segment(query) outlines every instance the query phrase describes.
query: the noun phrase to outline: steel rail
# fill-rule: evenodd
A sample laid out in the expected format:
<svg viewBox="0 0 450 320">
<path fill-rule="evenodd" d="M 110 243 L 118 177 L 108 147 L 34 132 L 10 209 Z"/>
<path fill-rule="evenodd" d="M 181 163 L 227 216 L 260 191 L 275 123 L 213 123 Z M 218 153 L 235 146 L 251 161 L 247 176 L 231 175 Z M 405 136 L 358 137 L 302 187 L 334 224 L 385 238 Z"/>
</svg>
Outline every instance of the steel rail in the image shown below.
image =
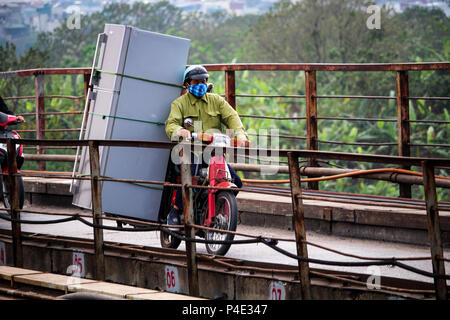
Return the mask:
<svg viewBox="0 0 450 320">
<path fill-rule="evenodd" d="M 41 131 L 48 132 L 66 132 L 79 131 L 82 129 L 78 128 L 66 128 L 62 129 L 44 129 Z M 19 129 L 14 131 L 21 132 L 34 132 L 37 130 L 31 129 Z"/>
<path fill-rule="evenodd" d="M 290 117 L 272 116 L 253 115 L 244 115 L 240 114 L 239 116 L 243 118 L 258 118 L 265 119 L 284 120 L 305 120 L 306 118 L 306 116 Z"/>
<path fill-rule="evenodd" d="M 393 156 L 366 154 L 357 154 L 340 152 L 336 152 L 312 150 L 288 149 L 242 148 L 234 147 L 223 147 L 228 151 L 234 150 L 237 155 L 241 154 L 246 155 L 257 154 L 262 152 L 265 154 L 277 154 L 278 157 L 286 157 L 288 153 L 294 153 L 296 156 L 306 158 L 317 158 L 337 160 L 359 161 L 376 163 L 395 164 L 417 166 L 421 166 L 422 162 L 426 161 L 435 166 L 450 166 L 450 159 L 442 158 L 429 158 L 411 157 Z M 151 148 L 155 148 L 170 149 L 178 145 L 182 147 L 191 148 L 195 144 L 187 144 L 181 143 L 156 141 L 122 140 L 92 140 L 102 146 L 129 147 L 129 146 Z M 48 146 L 88 146 L 90 140 L 44 140 L 22 139 L 10 139 L 13 144 Z M 5 143 L 8 139 L 0 138 L 0 142 Z M 204 150 L 209 146 L 200 145 Z"/>
<path fill-rule="evenodd" d="M 421 147 L 448 147 L 446 148 L 450 147 L 450 144 L 423 144 L 413 143 L 409 143 L 410 146 Z"/>
<path fill-rule="evenodd" d="M 405 120 L 411 123 L 429 123 L 442 124 L 446 124 L 450 123 L 450 121 L 442 120 Z"/>
<path fill-rule="evenodd" d="M 75 151 L 76 147 L 63 147 L 59 146 L 61 147 L 43 147 L 40 149 L 74 149 Z M 38 147 L 22 147 L 25 149 L 35 149 Z M 74 156 L 73 160 L 70 161 L 73 161 L 75 160 L 75 155 L 72 156 Z M 36 154 L 39 156 L 41 155 Z M 44 171 L 42 172 L 47 172 L 45 171 Z"/>
<path fill-rule="evenodd" d="M 42 112 L 41 115 L 62 115 L 79 114 L 83 114 L 83 111 L 68 111 L 66 112 Z M 28 116 L 36 116 L 36 113 L 20 113 L 17 115 Z"/>
<path fill-rule="evenodd" d="M 450 70 L 450 62 L 422 62 L 420 63 L 372 63 L 350 64 L 338 64 L 316 63 L 307 64 L 291 63 L 275 63 L 267 64 L 257 63 L 223 64 L 205 64 L 204 66 L 210 71 L 241 71 L 245 70 L 254 71 L 411 71 L 434 70 Z M 92 68 L 86 67 L 79 67 L 77 68 L 47 68 L 27 69 L 12 71 L 0 72 L 0 78 L 6 78 L 20 76 L 32 76 L 37 74 L 52 75 L 79 74 L 91 74 Z"/>
<path fill-rule="evenodd" d="M 321 117 L 319 116 L 315 118 L 318 120 L 337 120 L 356 121 L 365 121 L 384 122 L 397 122 L 397 120 L 396 119 L 392 119 L 374 118 L 356 118 L 348 117 L 325 117 L 327 116 Z"/>
<path fill-rule="evenodd" d="M 41 74 L 44 75 L 64 75 L 87 74 L 91 74 L 91 68 L 86 68 L 80 67 L 78 68 L 45 68 L 27 69 L 12 71 L 0 72 L 0 79 L 4 78 L 8 78 L 20 76 L 33 76 Z"/>
<path fill-rule="evenodd" d="M 377 96 L 357 95 L 312 95 L 313 98 L 336 98 L 340 99 L 342 98 L 361 99 L 389 99 L 394 100 L 397 98 L 394 96 Z"/>
<path fill-rule="evenodd" d="M 265 98 L 304 98 L 307 96 L 303 95 L 273 95 L 255 94 L 235 94 L 236 97 L 251 97 L 256 98 L 260 97 Z"/>
<path fill-rule="evenodd" d="M 372 63 L 350 64 L 338 64 L 316 63 L 307 64 L 291 63 L 275 63 L 265 64 L 257 63 L 223 64 L 205 64 L 204 66 L 210 71 L 241 71 L 245 70 L 254 71 L 411 71 L 434 70 L 450 70 L 450 62 L 424 62 L 422 63 Z"/>
<path fill-rule="evenodd" d="M 78 99 L 82 99 L 86 97 L 84 95 L 80 96 L 76 96 L 60 95 L 43 95 L 42 98 L 61 98 L 77 100 Z M 16 97 L 3 97 L 4 100 L 12 100 L 29 99 L 34 99 L 37 97 L 33 96 L 20 96 Z"/>
<path fill-rule="evenodd" d="M 267 137 L 282 138 L 287 138 L 294 139 L 305 140 L 308 138 L 304 136 L 282 135 L 276 135 L 264 134 L 260 134 L 246 133 L 250 136 L 263 136 Z"/>
<path fill-rule="evenodd" d="M 381 143 L 371 142 L 347 142 L 333 141 L 327 140 L 317 139 L 318 142 L 323 143 L 333 144 L 340 145 L 356 145 L 375 146 L 396 146 L 399 144 L 396 142 L 385 142 Z"/>
<path fill-rule="evenodd" d="M 411 100 L 450 100 L 450 97 L 420 97 L 408 96 L 407 98 Z"/>
</svg>

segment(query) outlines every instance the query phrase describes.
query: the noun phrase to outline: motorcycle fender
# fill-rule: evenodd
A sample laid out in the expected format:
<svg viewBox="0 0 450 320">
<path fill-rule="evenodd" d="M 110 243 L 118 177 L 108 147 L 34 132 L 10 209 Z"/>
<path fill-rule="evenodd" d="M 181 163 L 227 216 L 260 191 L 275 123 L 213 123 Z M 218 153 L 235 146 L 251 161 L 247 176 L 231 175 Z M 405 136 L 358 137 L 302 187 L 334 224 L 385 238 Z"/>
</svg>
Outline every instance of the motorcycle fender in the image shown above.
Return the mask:
<svg viewBox="0 0 450 320">
<path fill-rule="evenodd" d="M 214 194 L 220 190 L 213 189 L 209 189 L 208 200 L 208 213 L 205 217 L 205 225 L 210 227 L 212 218 L 215 216 L 215 196 Z M 223 181 L 213 187 L 230 188 L 237 188 L 237 186 L 233 183 L 227 181 Z"/>
<path fill-rule="evenodd" d="M 220 184 L 215 185 L 215 187 L 228 188 L 237 188 L 237 186 L 233 183 L 227 181 L 223 181 L 223 182 L 218 183 Z M 219 190 L 214 190 L 217 191 Z"/>
</svg>

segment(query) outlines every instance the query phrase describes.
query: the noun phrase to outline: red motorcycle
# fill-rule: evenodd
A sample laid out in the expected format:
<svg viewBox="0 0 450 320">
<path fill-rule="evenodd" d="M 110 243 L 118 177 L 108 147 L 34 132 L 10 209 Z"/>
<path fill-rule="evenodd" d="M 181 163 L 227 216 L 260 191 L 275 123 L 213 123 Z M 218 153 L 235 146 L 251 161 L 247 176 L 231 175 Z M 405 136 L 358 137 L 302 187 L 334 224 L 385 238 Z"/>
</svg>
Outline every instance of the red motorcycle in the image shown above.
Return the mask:
<svg viewBox="0 0 450 320">
<path fill-rule="evenodd" d="M 236 198 L 237 191 L 231 190 L 223 190 L 200 188 L 193 188 L 194 193 L 193 198 L 194 220 L 195 224 L 220 230 L 235 231 L 237 227 L 238 215 L 238 208 Z M 200 163 L 199 168 L 192 176 L 192 184 L 197 185 L 218 187 L 225 188 L 237 187 L 232 181 L 230 172 L 224 154 L 214 155 L 213 152 L 208 164 Z M 216 134 L 192 133 L 192 140 L 205 142 L 212 147 L 223 147 L 236 146 L 239 141 L 222 134 Z M 167 188 L 163 194 L 160 215 L 160 222 L 165 223 L 169 212 L 175 201 L 176 193 L 176 188 Z M 234 234 L 198 229 L 195 234 L 207 240 L 215 240 L 224 241 L 233 240 Z M 160 241 L 163 248 L 176 248 L 181 244 L 181 239 L 164 232 L 160 232 Z M 208 253 L 216 255 L 225 255 L 232 244 L 226 244 L 206 243 L 206 248 Z M 180 177 L 179 168 L 170 162 L 166 180 L 175 183 L 180 183 Z"/>
<path fill-rule="evenodd" d="M 1 199 L 4 204 L 5 208 L 10 208 L 11 198 L 11 190 L 9 182 L 8 173 L 8 168 L 6 159 L 7 151 L 7 147 L 6 143 L 0 143 L 0 151 L 5 155 L 3 163 L 1 164 L 2 168 L 1 182 L 0 187 L 1 187 L 0 194 Z M 0 112 L 0 138 L 21 139 L 20 135 L 15 131 L 8 128 L 9 125 L 15 125 L 21 123 L 16 116 L 10 115 Z M 19 188 L 19 206 L 21 210 L 24 204 L 24 188 L 23 179 L 20 175 L 20 170 L 24 162 L 23 147 L 21 144 L 16 144 L 16 154 L 18 174 L 17 180 Z"/>
</svg>

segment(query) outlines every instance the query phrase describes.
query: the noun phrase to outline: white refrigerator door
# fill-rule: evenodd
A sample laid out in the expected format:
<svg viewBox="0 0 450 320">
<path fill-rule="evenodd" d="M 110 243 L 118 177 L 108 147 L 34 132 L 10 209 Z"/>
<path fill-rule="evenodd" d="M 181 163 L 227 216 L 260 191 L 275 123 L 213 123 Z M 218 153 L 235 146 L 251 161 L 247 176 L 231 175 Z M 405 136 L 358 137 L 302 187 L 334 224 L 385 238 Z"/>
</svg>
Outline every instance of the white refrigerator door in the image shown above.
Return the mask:
<svg viewBox="0 0 450 320">
<path fill-rule="evenodd" d="M 93 91 L 95 98 L 91 100 L 86 126 L 84 139 L 109 139 L 111 133 L 113 118 L 107 117 L 101 122 L 96 114 L 110 115 L 116 109 L 120 90 L 121 78 L 116 75 L 106 73 L 101 75 L 99 81 L 93 83 Z M 104 33 L 106 41 L 98 43 L 98 59 L 97 63 L 94 67 L 98 69 L 110 71 L 116 73 L 123 73 L 125 62 L 127 47 L 128 49 L 129 36 L 131 29 L 121 25 L 105 25 Z M 73 204 L 85 208 L 90 209 L 92 205 L 90 181 L 84 180 L 76 180 L 73 185 Z M 78 168 L 78 174 L 82 176 L 90 176 L 90 169 L 89 156 L 87 147 L 82 147 L 81 156 Z M 101 146 L 100 151 L 100 155 L 103 160 L 106 151 Z"/>
</svg>

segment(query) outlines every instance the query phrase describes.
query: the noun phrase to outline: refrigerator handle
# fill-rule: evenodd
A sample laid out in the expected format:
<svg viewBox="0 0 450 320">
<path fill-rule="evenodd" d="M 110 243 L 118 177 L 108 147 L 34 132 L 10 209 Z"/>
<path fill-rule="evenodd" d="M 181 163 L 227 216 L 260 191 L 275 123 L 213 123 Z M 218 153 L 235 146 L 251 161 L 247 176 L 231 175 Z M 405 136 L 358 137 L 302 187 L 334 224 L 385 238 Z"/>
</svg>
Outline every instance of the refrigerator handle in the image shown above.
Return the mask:
<svg viewBox="0 0 450 320">
<path fill-rule="evenodd" d="M 103 64 L 105 48 L 105 44 L 107 40 L 107 36 L 106 33 L 100 33 L 98 36 L 95 55 L 94 58 L 91 77 L 92 83 L 94 85 L 98 85 L 99 78 L 93 75 L 97 75 L 95 69 L 97 68 L 101 69 Z M 98 51 L 100 53 L 97 55 Z"/>
</svg>

